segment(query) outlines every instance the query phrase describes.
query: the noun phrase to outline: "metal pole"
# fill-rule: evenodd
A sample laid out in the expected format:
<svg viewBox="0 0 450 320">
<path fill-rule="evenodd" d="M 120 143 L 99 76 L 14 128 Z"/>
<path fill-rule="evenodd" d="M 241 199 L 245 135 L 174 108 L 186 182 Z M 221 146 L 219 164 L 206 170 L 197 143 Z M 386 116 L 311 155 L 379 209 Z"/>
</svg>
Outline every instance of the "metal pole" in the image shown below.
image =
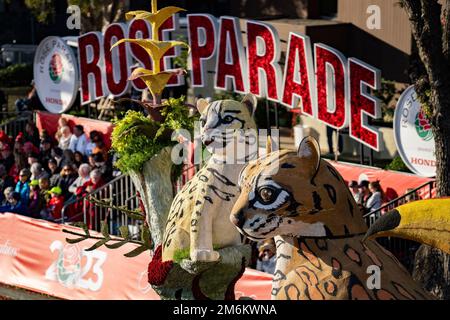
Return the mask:
<svg viewBox="0 0 450 320">
<path fill-rule="evenodd" d="M 364 145 L 360 143 L 360 164 L 363 165 L 364 165 Z"/>
<path fill-rule="evenodd" d="M 370 149 L 369 164 L 370 166 L 374 166 L 374 153 L 373 149 Z"/>
<path fill-rule="evenodd" d="M 277 129 L 279 129 L 279 125 L 278 112 L 278 104 L 276 103 L 274 103 L 275 119 L 275 124 Z"/>
<path fill-rule="evenodd" d="M 266 128 L 267 126 L 267 132 L 269 136 L 271 132 L 271 130 L 270 132 L 271 128 L 270 117 L 270 111 L 269 102 L 266 98 L 265 102 L 266 108 L 266 116 L 267 124 Z"/>
</svg>

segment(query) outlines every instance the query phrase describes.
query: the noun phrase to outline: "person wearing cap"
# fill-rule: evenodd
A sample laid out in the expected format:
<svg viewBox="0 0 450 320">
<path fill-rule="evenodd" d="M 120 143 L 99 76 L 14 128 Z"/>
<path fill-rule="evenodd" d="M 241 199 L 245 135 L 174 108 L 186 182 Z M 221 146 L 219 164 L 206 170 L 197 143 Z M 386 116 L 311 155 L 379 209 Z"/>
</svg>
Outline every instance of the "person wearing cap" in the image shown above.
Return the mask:
<svg viewBox="0 0 450 320">
<path fill-rule="evenodd" d="M 1 129 L 0 130 L 0 144 L 2 145 L 2 149 L 4 145 L 11 145 L 13 142 L 11 138 Z"/>
<path fill-rule="evenodd" d="M 39 218 L 41 210 L 45 207 L 46 202 L 44 198 L 40 192 L 39 184 L 39 180 L 32 180 L 30 183 L 30 199 L 28 207 L 28 213 L 31 217 L 35 218 Z"/>
<path fill-rule="evenodd" d="M 76 125 L 73 131 L 73 135 L 70 141 L 69 149 L 73 152 L 78 151 L 82 153 L 84 155 L 86 155 L 87 138 L 84 132 L 84 129 L 82 125 Z"/>
<path fill-rule="evenodd" d="M 257 270 L 268 273 L 273 274 L 274 274 L 276 265 L 276 252 L 275 245 L 273 239 L 268 239 L 270 240 L 265 240 L 259 248 L 258 250 L 259 252 L 259 256 L 257 262 Z"/>
<path fill-rule="evenodd" d="M 41 195 L 45 200 L 46 201 L 50 200 L 50 195 L 48 191 L 51 189 L 50 182 L 48 178 L 43 178 L 39 180 L 39 184 L 40 192 Z"/>
<path fill-rule="evenodd" d="M 30 171 L 27 169 L 22 169 L 19 174 L 19 180 L 16 185 L 15 190 L 15 192 L 19 193 L 21 197 L 21 202 L 24 206 L 28 206 L 30 191 L 30 187 L 28 181 L 31 175 Z"/>
<path fill-rule="evenodd" d="M 62 210 L 64 205 L 64 198 L 61 194 L 62 192 L 61 187 L 57 186 L 52 188 L 49 192 L 51 196 L 51 198 L 48 202 L 46 208 L 41 211 L 41 216 L 43 219 L 51 221 L 61 219 Z"/>
<path fill-rule="evenodd" d="M 369 199 L 371 195 L 369 188 L 369 181 L 365 180 L 362 180 L 359 184 L 358 186 L 360 194 L 360 198 L 358 204 L 359 205 L 361 210 L 364 212 L 368 198 Z"/>
<path fill-rule="evenodd" d="M 21 196 L 18 192 L 13 192 L 12 196 L 8 199 L 8 203 L 7 204 L 0 207 L 0 213 L 8 213 L 6 212 L 13 213 L 23 215 L 28 215 L 27 212 L 27 207 L 22 204 L 21 200 Z"/>
<path fill-rule="evenodd" d="M 350 182 L 348 186 L 353 196 L 356 203 L 359 203 L 361 195 L 359 191 L 358 185 L 357 181 L 354 181 L 354 180 Z"/>
</svg>

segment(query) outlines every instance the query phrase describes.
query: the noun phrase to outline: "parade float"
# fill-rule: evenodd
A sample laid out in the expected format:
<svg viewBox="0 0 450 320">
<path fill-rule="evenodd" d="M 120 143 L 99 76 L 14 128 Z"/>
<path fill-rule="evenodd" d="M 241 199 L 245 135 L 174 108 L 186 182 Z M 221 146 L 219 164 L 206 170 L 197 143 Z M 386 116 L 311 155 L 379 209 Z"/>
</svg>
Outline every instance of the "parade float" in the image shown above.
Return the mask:
<svg viewBox="0 0 450 320">
<path fill-rule="evenodd" d="M 397 236 L 429 244 L 448 252 L 449 221 L 441 212 L 448 211 L 448 200 L 431 200 L 400 208 L 383 216 L 368 231 L 354 202 L 336 198 L 348 193 L 340 175 L 322 159 L 314 140 L 308 137 L 302 142 L 294 163 L 283 163 L 281 184 L 292 185 L 285 193 L 275 189 L 249 190 L 251 184 L 241 185 L 243 193 L 238 191 L 238 183 L 222 172 L 210 170 L 211 176 L 198 176 L 177 195 L 179 199 L 190 201 L 193 185 L 203 183 L 202 179 L 217 178 L 235 191 L 226 191 L 212 207 L 201 207 L 205 210 L 178 211 L 172 182 L 182 169 L 174 165 L 171 158 L 175 145 L 186 141 L 178 133 L 178 129 L 193 130 L 196 117 L 183 97 L 161 100 L 164 88 L 182 83 L 184 71 L 169 68 L 165 58 L 174 55 L 179 47 L 190 48 L 190 67 L 192 87 L 206 87 L 206 61 L 216 58 L 214 88 L 248 94 L 242 101 L 214 102 L 199 101 L 197 107 L 203 121 L 208 122 L 209 110 L 223 104 L 246 115 L 245 123 L 250 123 L 256 105 L 255 96 L 280 103 L 289 108 L 301 108 L 303 113 L 335 129 L 349 127 L 350 137 L 374 150 L 380 149 L 380 133 L 368 124 L 368 117 L 377 118 L 380 114 L 379 101 L 372 96 L 373 91 L 379 89 L 381 77 L 379 70 L 354 58 L 347 59 L 338 51 L 323 44 L 311 45 L 310 37 L 295 33 L 289 33 L 284 73 L 280 65 L 281 41 L 270 24 L 251 20 L 245 21 L 246 33 L 242 37 L 239 20 L 232 17 L 215 18 L 206 14 L 188 14 L 187 19 L 188 43 L 168 40 L 164 32 L 176 24 L 177 7 L 157 8 L 157 1 L 153 0 L 151 11 L 134 11 L 127 14 L 128 24 L 112 24 L 102 33 L 92 32 L 81 35 L 78 40 L 78 68 L 66 68 L 74 56 L 62 54 L 52 65 L 51 79 L 59 83 L 61 77 L 73 75 L 68 97 L 63 99 L 50 96 L 57 91 L 47 90 L 39 96 L 47 104 L 54 105 L 55 110 L 67 110 L 73 102 L 78 76 L 80 80 L 81 101 L 84 105 L 110 95 L 120 102 L 119 98 L 130 87 L 150 90 L 152 101 L 137 101 L 145 112 L 128 111 L 123 119 L 116 121 L 112 137 L 112 147 L 119 156 L 118 167 L 132 178 L 141 202 L 140 210 L 114 208 L 143 223 L 140 241 L 132 239 L 126 227 L 120 229 L 121 237 L 110 236 L 107 224 L 103 223 L 100 235 L 91 231 L 81 222 L 74 227 L 61 227 L 9 215 L 1 218 L 8 221 L 1 230 L 5 232 L 15 223 L 23 225 L 23 230 L 33 235 L 45 228 L 54 238 L 41 241 L 59 256 L 39 272 L 45 274 L 45 280 L 24 280 L 20 285 L 28 288 L 43 287 L 49 280 L 64 287 L 61 296 L 85 298 L 87 289 L 94 298 L 109 298 L 105 291 L 117 290 L 136 280 L 118 281 L 116 286 L 99 292 L 106 274 L 112 283 L 125 265 L 136 263 L 132 271 L 141 274 L 139 285 L 150 283 L 142 290 L 153 293 L 147 298 L 158 299 L 236 299 L 240 280 L 250 259 L 250 248 L 240 240 L 218 245 L 212 239 L 199 255 L 193 254 L 190 243 L 194 229 L 209 238 L 239 235 L 238 229 L 250 239 L 279 236 L 278 268 L 272 290 L 266 285 L 272 278 L 252 275 L 264 288 L 264 293 L 256 297 L 283 299 L 398 299 L 429 298 L 412 280 L 396 259 L 376 244 L 373 238 L 380 236 Z M 376 288 L 365 290 L 368 266 L 375 266 L 390 274 L 388 288 Z M 218 216 L 226 214 L 228 221 L 220 220 L 219 229 L 209 222 L 192 229 L 193 215 L 204 216 L 208 214 Z M 282 194 L 292 202 L 280 218 L 274 218 L 272 204 L 273 196 Z M 266 224 L 258 229 L 266 234 L 253 233 L 245 224 L 246 219 L 257 211 Z M 9 241 L 1 247 L 11 257 L 18 256 L 18 250 Z M 56 39 L 48 39 L 42 52 L 52 52 L 50 46 L 65 47 Z M 257 195 L 261 201 L 258 210 L 249 207 L 249 195 Z M 82 266 L 82 258 L 90 262 L 95 278 L 86 278 L 91 271 Z M 169 240 L 180 245 L 180 250 L 163 250 Z M 260 287 L 255 286 L 240 296 L 252 297 Z M 87 248 L 65 247 L 63 240 L 72 245 L 88 244 Z M 243 178 L 251 180 L 258 171 L 247 171 Z M 142 67 L 132 68 L 131 59 L 140 60 Z M 298 175 L 283 174 L 283 170 L 298 170 Z M 308 187 L 308 199 L 297 188 Z M 253 163 L 263 171 L 262 158 Z M 306 230 L 305 239 L 293 237 Z M 172 223 L 181 225 L 178 231 L 173 232 Z M 108 207 L 108 202 L 97 201 L 96 205 Z M 125 263 L 118 258 L 123 255 L 131 259 Z M 120 298 L 136 297 L 121 293 Z M 190 220 L 183 221 L 181 216 L 190 216 Z M 241 167 L 231 173 L 234 178 Z M 106 254 L 101 248 L 113 249 Z M 48 72 L 43 66 L 37 72 Z"/>
</svg>

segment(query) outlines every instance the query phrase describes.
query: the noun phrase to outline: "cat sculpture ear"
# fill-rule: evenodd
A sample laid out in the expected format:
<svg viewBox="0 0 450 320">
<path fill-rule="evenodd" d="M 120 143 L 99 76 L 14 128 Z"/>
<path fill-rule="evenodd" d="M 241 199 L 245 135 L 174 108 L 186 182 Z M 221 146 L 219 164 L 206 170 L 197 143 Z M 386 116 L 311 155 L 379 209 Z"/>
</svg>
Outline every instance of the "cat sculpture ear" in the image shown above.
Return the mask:
<svg viewBox="0 0 450 320">
<path fill-rule="evenodd" d="M 308 136 L 302 140 L 298 149 L 298 157 L 303 160 L 302 163 L 302 170 L 307 176 L 311 177 L 315 176 L 319 168 L 321 156 L 320 158 L 320 147 L 317 140 L 310 136 Z"/>
<path fill-rule="evenodd" d="M 251 116 L 253 116 L 255 112 L 257 105 L 258 102 L 256 96 L 252 94 L 248 94 L 243 98 L 242 103 L 247 106 L 248 109 Z"/>
<path fill-rule="evenodd" d="M 201 113 L 199 114 L 203 114 L 204 112 L 207 108 L 209 104 L 208 100 L 202 98 L 197 101 L 197 110 Z"/>
</svg>

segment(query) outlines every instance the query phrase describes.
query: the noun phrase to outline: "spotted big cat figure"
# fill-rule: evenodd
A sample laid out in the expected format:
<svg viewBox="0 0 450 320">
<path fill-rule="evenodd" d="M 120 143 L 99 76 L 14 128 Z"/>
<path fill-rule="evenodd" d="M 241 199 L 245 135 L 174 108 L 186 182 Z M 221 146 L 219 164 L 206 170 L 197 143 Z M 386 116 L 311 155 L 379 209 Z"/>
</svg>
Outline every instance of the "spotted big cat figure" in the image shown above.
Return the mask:
<svg viewBox="0 0 450 320">
<path fill-rule="evenodd" d="M 251 148 L 245 148 L 245 152 L 237 153 L 233 162 L 226 153 L 228 145 L 234 141 L 238 132 L 243 133 L 251 131 L 256 134 L 256 125 L 253 119 L 253 115 L 257 105 L 257 98 L 249 93 L 241 102 L 230 100 L 217 101 L 210 103 L 203 99 L 198 100 L 197 107 L 201 115 L 201 135 L 202 141 L 213 154 L 206 164 L 183 188 L 174 198 L 168 217 L 162 247 L 162 261 L 177 261 L 187 250 L 191 260 L 208 262 L 220 260 L 219 254 L 215 249 L 242 244 L 241 236 L 229 219 L 229 215 L 239 193 L 237 182 L 239 173 L 249 158 L 258 156 L 251 153 Z"/>
<path fill-rule="evenodd" d="M 318 143 L 312 137 L 307 137 L 301 143 L 297 152 L 284 150 L 271 153 L 246 165 L 239 178 L 241 193 L 232 210 L 230 219 L 242 234 L 256 241 L 275 237 L 277 256 L 271 298 L 283 300 L 381 299 L 431 299 L 430 295 L 419 286 L 396 258 L 372 238 L 378 234 L 384 236 L 395 236 L 400 233 L 406 238 L 437 246 L 441 249 L 449 251 L 450 223 L 441 206 L 446 206 L 448 212 L 449 200 L 432 200 L 419 208 L 420 202 L 402 206 L 380 218 L 369 230 L 356 203 L 341 176 L 329 162 L 321 159 Z M 434 205 L 437 210 L 430 210 Z"/>
</svg>

